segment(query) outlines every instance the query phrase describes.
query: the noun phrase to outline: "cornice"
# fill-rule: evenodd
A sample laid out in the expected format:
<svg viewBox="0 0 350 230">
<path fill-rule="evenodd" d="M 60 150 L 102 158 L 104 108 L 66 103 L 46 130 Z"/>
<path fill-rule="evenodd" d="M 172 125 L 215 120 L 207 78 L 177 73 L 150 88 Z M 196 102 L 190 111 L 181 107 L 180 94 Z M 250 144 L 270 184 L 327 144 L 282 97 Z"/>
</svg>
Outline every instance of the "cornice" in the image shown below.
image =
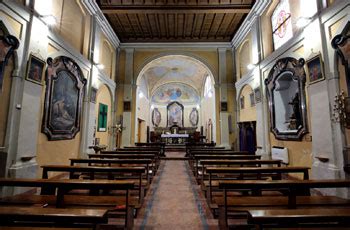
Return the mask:
<svg viewBox="0 0 350 230">
<path fill-rule="evenodd" d="M 246 36 L 251 29 L 253 24 L 256 20 L 256 18 L 262 14 L 266 8 L 271 2 L 271 0 L 257 0 L 252 9 L 243 22 L 240 27 L 231 41 L 231 46 L 233 47 L 237 47 L 242 41 Z"/>
<path fill-rule="evenodd" d="M 114 47 L 117 48 L 120 46 L 120 41 L 106 18 L 103 14 L 96 2 L 95 0 L 82 0 L 82 2 L 86 8 L 89 12 L 91 14 L 95 16 L 97 21 L 101 27 L 102 30 L 106 35 L 107 36 Z"/>
</svg>

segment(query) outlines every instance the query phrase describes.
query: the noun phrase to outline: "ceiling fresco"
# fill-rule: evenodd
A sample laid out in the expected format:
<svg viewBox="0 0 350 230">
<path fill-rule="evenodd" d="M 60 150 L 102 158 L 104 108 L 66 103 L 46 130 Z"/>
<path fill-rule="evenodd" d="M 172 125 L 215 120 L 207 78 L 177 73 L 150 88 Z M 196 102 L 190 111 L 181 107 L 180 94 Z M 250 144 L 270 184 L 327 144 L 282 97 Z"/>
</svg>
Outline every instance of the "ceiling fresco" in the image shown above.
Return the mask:
<svg viewBox="0 0 350 230">
<path fill-rule="evenodd" d="M 147 82 L 150 94 L 153 95 L 155 90 L 164 84 L 180 82 L 193 87 L 196 91 L 201 92 L 203 87 L 206 76 L 210 74 L 207 67 L 204 66 L 204 64 L 191 57 L 180 55 L 170 55 L 163 57 L 159 58 L 151 62 L 144 68 L 143 75 L 144 78 Z"/>
<path fill-rule="evenodd" d="M 173 101 L 177 101 L 181 103 L 182 104 L 198 104 L 200 101 L 200 97 L 198 93 L 197 93 L 195 89 L 188 85 L 180 83 L 170 83 L 163 85 L 156 89 L 153 94 L 151 98 L 151 102 L 155 104 L 167 104 Z"/>
</svg>

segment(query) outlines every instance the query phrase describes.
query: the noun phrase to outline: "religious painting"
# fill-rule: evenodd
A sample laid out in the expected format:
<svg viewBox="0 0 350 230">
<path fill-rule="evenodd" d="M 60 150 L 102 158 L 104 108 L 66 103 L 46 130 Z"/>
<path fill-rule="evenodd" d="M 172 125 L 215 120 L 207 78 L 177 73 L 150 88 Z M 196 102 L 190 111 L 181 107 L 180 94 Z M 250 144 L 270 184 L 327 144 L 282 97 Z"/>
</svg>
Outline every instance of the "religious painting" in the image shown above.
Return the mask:
<svg viewBox="0 0 350 230">
<path fill-rule="evenodd" d="M 90 100 L 92 103 L 96 103 L 97 92 L 98 90 L 96 88 L 92 87 L 91 90 Z"/>
<path fill-rule="evenodd" d="M 19 43 L 18 39 L 14 36 L 10 35 L 7 29 L 2 21 L 0 21 L 0 92 L 2 91 L 4 76 L 5 69 L 9 59 L 13 54 L 15 50 L 19 47 Z"/>
<path fill-rule="evenodd" d="M 46 72 L 46 90 L 45 97 L 44 114 L 42 126 L 42 132 L 45 133 L 50 141 L 55 140 L 60 140 L 73 139 L 80 130 L 80 125 L 81 113 L 86 81 L 80 68 L 70 57 L 60 56 L 52 60 L 52 58 L 48 58 L 47 62 L 48 66 Z"/>
<path fill-rule="evenodd" d="M 181 127 L 183 127 L 183 109 L 184 109 L 183 105 L 177 102 L 172 102 L 167 106 L 168 116 L 168 127 L 171 127 L 175 125 Z"/>
<path fill-rule="evenodd" d="M 198 110 L 196 108 L 192 108 L 192 111 L 190 112 L 189 119 L 190 122 L 193 127 L 196 127 L 198 123 L 199 119 Z"/>
<path fill-rule="evenodd" d="M 309 82 L 310 84 L 315 83 L 321 81 L 325 79 L 323 71 L 323 66 L 320 53 L 318 55 L 307 61 L 307 66 L 309 74 Z"/>
<path fill-rule="evenodd" d="M 226 112 L 228 111 L 227 104 L 227 102 L 221 102 L 221 107 L 220 105 L 221 111 Z"/>
<path fill-rule="evenodd" d="M 240 109 L 244 109 L 245 107 L 245 102 L 244 104 L 245 98 L 246 97 L 242 96 L 240 98 Z"/>
<path fill-rule="evenodd" d="M 43 75 L 45 66 L 45 62 L 39 58 L 31 54 L 28 62 L 26 80 L 27 80 L 41 85 L 43 81 Z"/>
<path fill-rule="evenodd" d="M 157 109 L 159 108 L 154 108 L 152 112 L 152 122 L 153 126 L 158 127 L 161 121 L 161 114 L 159 110 Z"/>
<path fill-rule="evenodd" d="M 258 87 L 254 89 L 255 101 L 255 103 L 260 103 L 261 101 L 261 92 L 259 87 Z"/>
<path fill-rule="evenodd" d="M 169 103 L 173 101 L 177 101 L 183 104 L 198 104 L 200 100 L 200 98 L 198 92 L 192 87 L 188 85 L 180 83 L 168 83 L 161 86 L 155 90 L 152 94 L 152 103 L 157 104 L 164 104 Z"/>
<path fill-rule="evenodd" d="M 131 110 L 131 102 L 129 101 L 124 101 L 123 106 L 124 112 L 130 112 Z"/>
<path fill-rule="evenodd" d="M 107 105 L 100 103 L 99 104 L 98 124 L 98 132 L 106 132 L 107 130 L 107 119 L 108 109 L 108 105 Z"/>
</svg>

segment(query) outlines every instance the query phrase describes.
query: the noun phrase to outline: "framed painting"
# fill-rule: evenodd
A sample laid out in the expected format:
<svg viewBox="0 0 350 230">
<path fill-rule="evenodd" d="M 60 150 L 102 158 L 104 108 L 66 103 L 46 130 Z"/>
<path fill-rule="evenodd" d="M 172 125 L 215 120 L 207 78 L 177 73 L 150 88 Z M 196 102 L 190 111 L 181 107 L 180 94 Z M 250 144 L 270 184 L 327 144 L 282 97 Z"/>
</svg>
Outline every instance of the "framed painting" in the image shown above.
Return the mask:
<svg viewBox="0 0 350 230">
<path fill-rule="evenodd" d="M 92 86 L 91 91 L 90 100 L 92 103 L 96 103 L 97 89 L 93 87 Z"/>
<path fill-rule="evenodd" d="M 32 54 L 31 53 L 29 59 L 28 63 L 27 68 L 26 80 L 30 81 L 34 83 L 42 85 L 43 81 L 43 75 L 45 66 L 45 62 Z"/>
<path fill-rule="evenodd" d="M 153 126 L 158 127 L 161 121 L 161 114 L 159 110 L 157 109 L 159 108 L 154 108 L 152 112 L 152 120 Z"/>
<path fill-rule="evenodd" d="M 15 51 L 19 46 L 19 42 L 17 38 L 16 37 L 9 34 L 9 32 L 4 24 L 2 20 L 0 20 L 0 91 L 1 93 L 3 87 L 4 75 L 6 67 L 8 63 L 8 61 L 12 56 Z"/>
<path fill-rule="evenodd" d="M 306 62 L 307 67 L 309 75 L 309 83 L 312 84 L 321 81 L 325 79 L 323 69 L 323 65 L 322 61 L 321 54 L 319 54 L 307 61 Z"/>
<path fill-rule="evenodd" d="M 189 119 L 190 122 L 193 127 L 196 127 L 198 124 L 199 119 L 197 118 L 199 118 L 199 114 L 197 109 L 196 108 L 192 108 L 192 111 L 190 112 Z"/>
<path fill-rule="evenodd" d="M 171 103 L 167 105 L 168 117 L 168 121 L 167 123 L 168 127 L 171 127 L 175 125 L 181 127 L 183 127 L 183 116 L 184 118 L 183 112 L 184 108 L 183 105 L 176 101 Z"/>
<path fill-rule="evenodd" d="M 80 130 L 80 123 L 83 99 L 85 91 L 86 80 L 79 66 L 71 58 L 64 56 L 59 56 L 54 59 L 48 58 L 47 62 L 48 66 L 46 72 L 46 86 L 44 110 L 44 115 L 42 125 L 42 132 L 45 133 L 50 141 L 57 140 L 73 139 Z"/>
</svg>

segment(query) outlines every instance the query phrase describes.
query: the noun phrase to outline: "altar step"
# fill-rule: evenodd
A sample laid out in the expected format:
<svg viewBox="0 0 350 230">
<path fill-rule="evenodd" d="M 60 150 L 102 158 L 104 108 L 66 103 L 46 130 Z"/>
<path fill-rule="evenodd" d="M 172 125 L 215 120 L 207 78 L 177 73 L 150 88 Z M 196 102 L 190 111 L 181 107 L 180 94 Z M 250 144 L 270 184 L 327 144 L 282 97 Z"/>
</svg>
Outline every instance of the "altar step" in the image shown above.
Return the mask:
<svg viewBox="0 0 350 230">
<path fill-rule="evenodd" d="M 184 154 L 186 150 L 186 146 L 183 144 L 167 144 L 165 147 L 165 151 L 168 152 L 184 152 Z"/>
</svg>

